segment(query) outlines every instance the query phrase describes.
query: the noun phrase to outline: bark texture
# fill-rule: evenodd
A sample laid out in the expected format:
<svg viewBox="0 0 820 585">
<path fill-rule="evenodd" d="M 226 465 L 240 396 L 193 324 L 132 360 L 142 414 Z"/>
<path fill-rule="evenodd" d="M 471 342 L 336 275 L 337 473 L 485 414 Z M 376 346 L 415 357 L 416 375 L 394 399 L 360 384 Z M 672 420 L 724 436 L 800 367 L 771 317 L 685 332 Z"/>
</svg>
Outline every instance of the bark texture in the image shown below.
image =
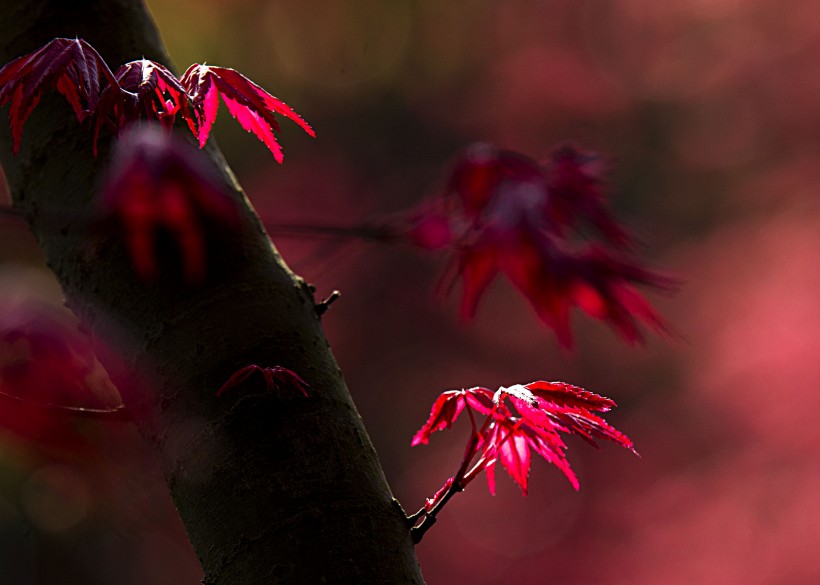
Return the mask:
<svg viewBox="0 0 820 585">
<path fill-rule="evenodd" d="M 95 186 L 108 158 L 108 137 L 102 137 L 99 158 L 93 158 L 90 127 L 80 125 L 65 100 L 54 91 L 45 95 L 27 123 L 19 155 L 12 156 L 8 124 L 0 124 L 0 155 L 15 204 L 30 224 L 61 284 L 69 306 L 100 343 L 101 358 L 144 436 L 154 447 L 172 496 L 205 573 L 205 584 L 234 585 L 341 583 L 415 584 L 423 583 L 402 511 L 393 499 L 372 446 L 323 335 L 310 290 L 284 265 L 215 147 L 206 151 L 243 208 L 242 230 L 208 226 L 208 282 L 195 288 L 184 283 L 174 242 L 160 241 L 162 279 L 156 284 L 142 283 L 133 274 L 120 234 L 109 230 L 93 230 Z M 156 30 L 141 0 L 0 0 L 0 62 L 4 63 L 57 37 L 80 37 L 93 44 L 114 71 L 123 62 L 144 57 L 170 64 Z M 310 383 L 309 399 L 289 390 L 267 392 L 259 376 L 217 398 L 215 392 L 234 371 L 249 364 L 290 367 Z"/>
</svg>

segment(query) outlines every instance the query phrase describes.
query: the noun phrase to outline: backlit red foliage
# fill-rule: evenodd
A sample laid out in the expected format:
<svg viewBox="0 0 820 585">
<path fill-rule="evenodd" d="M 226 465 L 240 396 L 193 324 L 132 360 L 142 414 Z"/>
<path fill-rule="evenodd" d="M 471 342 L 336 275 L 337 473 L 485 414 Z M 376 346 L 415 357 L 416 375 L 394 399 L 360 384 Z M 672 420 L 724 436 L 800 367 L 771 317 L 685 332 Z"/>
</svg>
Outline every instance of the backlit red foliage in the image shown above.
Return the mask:
<svg viewBox="0 0 820 585">
<path fill-rule="evenodd" d="M 94 141 L 95 153 L 100 129 L 105 124 L 114 135 L 121 129 L 140 118 L 155 119 L 165 128 L 170 129 L 174 122 L 177 113 L 181 111 L 190 117 L 188 97 L 185 90 L 173 74 L 167 68 L 151 60 L 141 59 L 122 65 L 115 73 L 116 84 L 109 84 L 102 92 L 99 102 L 99 113 L 96 119 Z"/>
<path fill-rule="evenodd" d="M 575 434 L 596 447 L 596 439 L 606 439 L 634 451 L 632 441 L 595 413 L 607 412 L 615 405 L 614 401 L 574 386 L 560 382 L 537 381 L 527 384 L 502 387 L 495 391 L 482 387 L 448 391 L 441 394 L 434 404 L 428 419 L 412 439 L 411 445 L 426 444 L 433 432 L 450 428 L 462 412 L 467 411 L 472 425 L 472 430 L 459 471 L 447 482 L 457 490 L 461 490 L 481 472 L 485 471 L 491 493 L 495 493 L 495 464 L 499 461 L 526 495 L 528 484 L 528 478 L 533 451 L 560 469 L 576 490 L 580 485 L 565 456 L 566 445 L 559 433 Z M 428 501 L 426 508 L 433 508 L 443 497 L 441 492 Z M 476 422 L 476 415 L 485 417 L 480 428 Z"/>
<path fill-rule="evenodd" d="M 278 162 L 282 162 L 283 155 L 274 133 L 281 130 L 274 114 L 280 114 L 292 120 L 305 130 L 309 135 L 315 137 L 315 133 L 309 125 L 284 102 L 273 96 L 238 72 L 229 68 L 192 64 L 181 79 L 194 106 L 194 116 L 187 119 L 192 131 L 197 136 L 200 146 L 204 146 L 209 136 L 211 127 L 216 117 L 218 108 L 218 100 L 220 96 L 231 114 L 246 131 L 253 132 L 268 148 Z"/>
<path fill-rule="evenodd" d="M 441 199 L 426 203 L 413 217 L 408 234 L 417 245 L 430 249 L 450 248 L 453 255 L 442 282 L 448 289 L 461 280 L 461 315 L 472 319 L 482 296 L 498 274 L 503 274 L 528 299 L 541 320 L 553 329 L 562 345 L 571 347 L 570 310 L 577 306 L 591 316 L 609 323 L 624 338 L 632 343 L 643 339 L 639 323 L 660 332 L 666 329 L 661 318 L 637 290 L 635 284 L 668 290 L 675 282 L 648 269 L 628 251 L 633 242 L 625 229 L 615 220 L 607 206 L 603 184 L 604 166 L 599 156 L 567 146 L 555 150 L 544 165 L 524 155 L 480 143 L 467 149 L 456 161 Z"/>
<path fill-rule="evenodd" d="M 100 129 L 106 125 L 114 135 L 133 121 L 143 118 L 157 121 L 166 128 L 171 128 L 178 113 L 183 117 L 202 147 L 206 142 L 216 115 L 219 94 L 231 113 L 245 129 L 252 132 L 267 146 L 278 162 L 284 157 L 273 133 L 280 130 L 275 114 L 282 115 L 294 121 L 310 135 L 316 136 L 311 127 L 288 106 L 233 69 L 193 64 L 180 80 L 164 66 L 151 60 L 141 59 L 124 64 L 113 74 L 95 49 L 83 40 L 57 38 L 32 53 L 15 59 L 0 69 L 0 108 L 11 99 L 9 115 L 12 131 L 14 153 L 18 152 L 25 122 L 37 104 L 43 91 L 56 88 L 70 102 L 79 122 L 94 116 L 94 149 L 95 155 Z"/>
</svg>

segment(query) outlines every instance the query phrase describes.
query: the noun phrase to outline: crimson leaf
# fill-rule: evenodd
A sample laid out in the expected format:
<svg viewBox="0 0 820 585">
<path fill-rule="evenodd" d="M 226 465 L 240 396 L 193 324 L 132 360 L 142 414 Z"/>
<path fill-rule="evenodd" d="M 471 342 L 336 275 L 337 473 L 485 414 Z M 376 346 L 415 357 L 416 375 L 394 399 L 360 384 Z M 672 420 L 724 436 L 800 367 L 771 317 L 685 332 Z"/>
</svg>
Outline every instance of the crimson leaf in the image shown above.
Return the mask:
<svg viewBox="0 0 820 585">
<path fill-rule="evenodd" d="M 146 59 L 142 59 L 125 63 L 114 74 L 115 82 L 106 87 L 100 96 L 95 127 L 94 143 L 95 155 L 100 128 L 106 123 L 114 134 L 130 123 L 142 117 L 156 120 L 165 128 L 171 127 L 178 112 L 189 115 L 189 98 L 185 89 L 171 71 L 160 64 Z"/>
<path fill-rule="evenodd" d="M 485 471 L 490 492 L 495 493 L 495 464 L 499 461 L 526 495 L 533 451 L 560 469 L 577 490 L 579 483 L 565 456 L 566 445 L 560 433 L 575 434 L 596 447 L 595 439 L 602 438 L 612 441 L 634 452 L 633 443 L 628 437 L 610 425 L 594 412 L 608 412 L 615 405 L 614 401 L 572 385 L 561 382 L 536 381 L 531 383 L 499 388 L 495 393 L 486 388 L 478 387 L 465 390 L 452 390 L 442 393 L 434 404 L 429 418 L 413 438 L 412 445 L 428 442 L 431 433 L 450 428 L 461 413 L 467 408 L 474 426 L 461 465 L 454 478 L 454 483 L 462 489 L 481 472 Z M 479 430 L 473 413 L 486 416 Z"/>
<path fill-rule="evenodd" d="M 56 38 L 36 51 L 11 61 L 0 70 L 0 107 L 11 101 L 9 114 L 13 143 L 13 153 L 18 154 L 24 124 L 38 103 L 44 90 L 56 88 L 70 103 L 77 117 L 81 122 L 95 110 L 100 94 L 102 77 L 113 85 L 117 84 L 112 73 L 96 50 L 83 40 L 76 39 Z"/>
<path fill-rule="evenodd" d="M 493 393 L 489 389 L 481 387 L 475 387 L 465 390 L 452 390 L 444 392 L 439 396 L 432 408 L 428 419 L 411 441 L 412 446 L 428 443 L 430 435 L 434 432 L 450 428 L 467 405 L 482 414 L 487 414 L 491 411 Z"/>
<path fill-rule="evenodd" d="M 278 389 L 282 386 L 288 386 L 299 391 L 306 397 L 308 396 L 307 389 L 309 386 L 298 374 L 286 368 L 280 366 L 268 367 L 262 367 L 252 364 L 239 369 L 227 379 L 217 392 L 217 396 L 221 395 L 226 391 L 240 385 L 251 376 L 254 372 L 261 372 L 266 385 L 267 389 L 271 391 Z"/>
<path fill-rule="evenodd" d="M 280 127 L 274 114 L 279 114 L 292 120 L 305 130 L 310 136 L 315 137 L 315 133 L 309 125 L 285 103 L 272 95 L 238 72 L 229 68 L 209 66 L 202 64 L 192 64 L 180 80 L 190 96 L 195 108 L 193 118 L 188 120 L 191 130 L 197 137 L 202 148 L 207 140 L 218 109 L 218 98 L 220 94 L 224 103 L 233 117 L 237 119 L 244 129 L 255 134 L 268 148 L 278 162 L 282 163 L 283 155 L 274 133 L 280 131 Z"/>
</svg>

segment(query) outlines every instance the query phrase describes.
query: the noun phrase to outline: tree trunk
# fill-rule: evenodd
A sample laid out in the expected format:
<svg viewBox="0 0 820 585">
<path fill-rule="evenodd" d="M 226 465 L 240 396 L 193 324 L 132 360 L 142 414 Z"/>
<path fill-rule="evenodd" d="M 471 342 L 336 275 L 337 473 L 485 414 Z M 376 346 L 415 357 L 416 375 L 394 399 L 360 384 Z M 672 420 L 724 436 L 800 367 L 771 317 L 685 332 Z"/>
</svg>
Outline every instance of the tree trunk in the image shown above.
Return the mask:
<svg viewBox="0 0 820 585">
<path fill-rule="evenodd" d="M 112 230 L 93 228 L 95 187 L 108 158 L 108 136 L 102 136 L 98 159 L 92 155 L 92 130 L 78 123 L 66 101 L 55 92 L 47 92 L 27 123 L 19 155 L 12 156 L 8 124 L 0 124 L 0 154 L 15 205 L 30 224 L 64 290 L 68 305 L 98 342 L 100 357 L 145 438 L 152 444 L 176 506 L 210 585 L 255 585 L 277 583 L 423 583 L 403 513 L 393 499 L 374 450 L 323 335 L 310 290 L 282 261 L 216 148 L 205 150 L 242 207 L 242 230 L 210 225 L 208 236 L 208 278 L 202 286 L 188 286 L 183 278 L 173 241 L 159 241 L 161 279 L 151 285 L 135 278 L 121 235 Z M 102 54 L 113 71 L 124 62 L 143 57 L 170 63 L 155 28 L 141 0 L 0 0 L 0 63 L 30 52 L 55 37 L 84 38 Z M 256 376 L 218 398 L 215 393 L 233 372 L 248 364 L 288 367 L 310 383 L 309 398 L 288 389 L 270 392 Z"/>
</svg>

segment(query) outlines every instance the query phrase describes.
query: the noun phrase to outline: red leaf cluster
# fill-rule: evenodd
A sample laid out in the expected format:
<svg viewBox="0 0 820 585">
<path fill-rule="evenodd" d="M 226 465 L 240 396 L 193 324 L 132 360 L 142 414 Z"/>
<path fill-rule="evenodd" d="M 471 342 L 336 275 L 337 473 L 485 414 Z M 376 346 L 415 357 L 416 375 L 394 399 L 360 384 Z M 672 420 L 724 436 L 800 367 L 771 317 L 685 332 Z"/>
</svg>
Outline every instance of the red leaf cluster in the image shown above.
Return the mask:
<svg viewBox="0 0 820 585">
<path fill-rule="evenodd" d="M 267 389 L 271 391 L 278 389 L 284 386 L 292 388 L 297 390 L 306 397 L 309 386 L 298 374 L 286 368 L 280 366 L 270 367 L 262 367 L 251 364 L 240 369 L 230 376 L 228 380 L 223 384 L 217 392 L 217 397 L 230 389 L 240 385 L 256 372 L 261 372 Z"/>
<path fill-rule="evenodd" d="M 37 104 L 43 91 L 55 88 L 67 98 L 80 122 L 94 116 L 94 151 L 101 128 L 105 126 L 114 134 L 127 125 L 142 118 L 155 120 L 170 129 L 179 113 L 203 147 L 206 142 L 217 113 L 217 98 L 220 94 L 229 111 L 247 131 L 251 131 L 267 146 L 278 162 L 282 161 L 281 148 L 276 141 L 274 133 L 280 130 L 275 114 L 282 115 L 294 121 L 310 135 L 315 136 L 313 129 L 287 105 L 233 69 L 193 64 L 181 80 L 162 65 L 151 60 L 141 59 L 124 64 L 113 74 L 95 49 L 83 40 L 58 38 L 51 41 L 33 53 L 17 58 L 0 69 L 0 108 L 11 99 L 9 115 L 12 131 L 14 153 L 18 152 L 25 122 Z"/>
<path fill-rule="evenodd" d="M 567 145 L 554 151 L 544 165 L 518 153 L 479 143 L 466 150 L 456 161 L 441 199 L 426 203 L 412 218 L 408 236 L 418 245 L 430 249 L 450 248 L 454 254 L 442 281 L 449 290 L 460 278 L 462 291 L 461 315 L 472 319 L 483 294 L 498 274 L 504 274 L 532 305 L 541 320 L 553 329 L 563 346 L 572 346 L 569 317 L 572 307 L 579 307 L 594 318 L 606 321 L 630 343 L 643 339 L 639 323 L 661 332 L 666 331 L 663 321 L 634 285 L 666 289 L 673 287 L 675 282 L 646 268 L 632 255 L 632 239 L 607 208 L 603 178 L 605 167 L 600 157 Z"/>
<path fill-rule="evenodd" d="M 559 433 L 575 434 L 596 447 L 596 439 L 608 439 L 634 452 L 632 441 L 595 413 L 608 411 L 616 405 L 612 400 L 562 382 L 537 381 L 527 384 L 502 387 L 495 391 L 482 387 L 448 391 L 441 394 L 434 404 L 428 419 L 412 439 L 412 445 L 426 444 L 433 432 L 450 428 L 463 411 L 467 411 L 473 427 L 459 472 L 424 506 L 429 513 L 452 485 L 461 490 L 482 471 L 486 472 L 490 493 L 495 493 L 495 464 L 499 461 L 526 495 L 528 484 L 528 478 L 533 452 L 559 468 L 577 491 L 579 483 L 565 456 L 566 445 Z M 476 414 L 486 417 L 480 428 L 476 423 Z"/>
<path fill-rule="evenodd" d="M 190 283 L 203 282 L 206 270 L 206 243 L 204 223 L 209 218 L 223 225 L 238 224 L 238 210 L 213 173 L 194 148 L 171 135 L 154 128 L 148 128 L 131 131 L 116 145 L 110 166 L 102 185 L 101 194 L 102 213 L 106 222 L 116 222 L 124 237 L 136 274 L 144 280 L 151 281 L 158 277 L 156 241 L 160 231 L 168 233 L 179 244 L 185 279 Z"/>
<path fill-rule="evenodd" d="M 164 127 L 170 129 L 174 122 L 176 114 L 183 109 L 190 117 L 189 102 L 185 89 L 171 72 L 163 66 L 150 60 L 142 59 L 124 64 L 114 74 L 116 83 L 108 85 L 102 92 L 99 102 L 99 114 L 97 115 L 94 134 L 94 144 L 95 154 L 100 130 L 104 124 L 114 134 L 127 125 L 143 117 L 147 119 L 155 119 Z"/>
</svg>

